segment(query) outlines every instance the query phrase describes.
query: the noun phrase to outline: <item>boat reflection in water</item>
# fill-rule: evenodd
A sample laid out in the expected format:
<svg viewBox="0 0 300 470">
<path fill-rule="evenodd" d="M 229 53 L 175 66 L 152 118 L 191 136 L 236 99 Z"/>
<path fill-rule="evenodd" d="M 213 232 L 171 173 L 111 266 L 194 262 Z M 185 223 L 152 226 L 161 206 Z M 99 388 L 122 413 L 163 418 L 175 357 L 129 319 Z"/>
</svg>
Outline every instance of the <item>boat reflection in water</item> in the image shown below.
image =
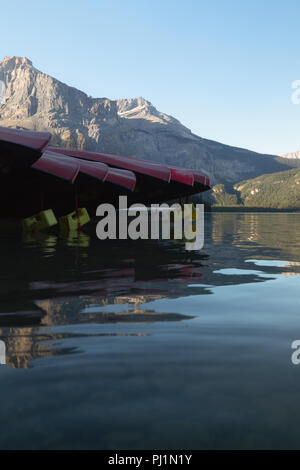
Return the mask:
<svg viewBox="0 0 300 470">
<path fill-rule="evenodd" d="M 79 234 L 75 232 L 63 236 L 43 233 L 23 234 L 22 243 L 18 245 L 19 251 L 19 273 L 10 273 L 12 280 L 8 280 L 8 290 L 5 295 L 6 299 L 1 305 L 0 318 L 0 337 L 5 340 L 7 348 L 7 364 L 13 367 L 30 368 L 34 359 L 60 354 L 71 354 L 76 352 L 76 348 L 60 348 L 57 342 L 64 339 L 75 337 L 77 334 L 54 332 L 53 328 L 61 325 L 100 324 L 141 324 L 159 322 L 187 320 L 194 317 L 175 313 L 161 313 L 144 307 L 147 303 L 163 298 L 176 296 L 192 280 L 198 283 L 202 277 L 202 256 L 198 256 L 197 262 L 189 262 L 167 263 L 173 256 L 167 246 L 161 247 L 152 243 L 134 246 L 133 242 L 119 245 L 115 243 L 106 244 L 97 240 L 93 236 L 83 232 Z M 132 333 L 107 332 L 94 334 L 90 332 L 87 336 L 144 336 L 142 332 Z M 176 256 L 181 262 L 186 256 L 175 247 Z M 16 288 L 23 293 L 22 298 L 11 295 Z M 7 246 L 3 257 L 9 265 Z M 159 260 L 158 264 L 153 263 L 155 259 Z"/>
</svg>

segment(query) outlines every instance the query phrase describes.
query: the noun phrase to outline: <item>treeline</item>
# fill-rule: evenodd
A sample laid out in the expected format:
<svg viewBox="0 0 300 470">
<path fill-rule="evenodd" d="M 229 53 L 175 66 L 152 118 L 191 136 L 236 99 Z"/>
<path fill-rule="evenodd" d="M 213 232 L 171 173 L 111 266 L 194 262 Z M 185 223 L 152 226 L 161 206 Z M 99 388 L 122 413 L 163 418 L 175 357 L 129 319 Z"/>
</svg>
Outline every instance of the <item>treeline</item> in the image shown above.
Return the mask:
<svg viewBox="0 0 300 470">
<path fill-rule="evenodd" d="M 213 206 L 240 207 L 252 207 L 276 209 L 300 209 L 300 168 L 271 174 L 262 175 L 256 178 L 240 182 L 229 188 L 221 184 L 214 186 L 212 192 Z"/>
</svg>

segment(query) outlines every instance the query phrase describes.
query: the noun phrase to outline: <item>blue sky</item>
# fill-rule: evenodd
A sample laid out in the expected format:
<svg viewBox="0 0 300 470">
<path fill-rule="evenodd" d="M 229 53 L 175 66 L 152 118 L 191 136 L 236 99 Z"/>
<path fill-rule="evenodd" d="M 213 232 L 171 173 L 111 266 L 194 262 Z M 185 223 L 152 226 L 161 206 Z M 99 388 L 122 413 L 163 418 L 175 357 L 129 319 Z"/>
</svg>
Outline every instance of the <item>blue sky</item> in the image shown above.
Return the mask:
<svg viewBox="0 0 300 470">
<path fill-rule="evenodd" d="M 262 152 L 279 154 L 300 149 L 300 106 L 291 103 L 292 82 L 300 78 L 300 0 L 81 0 L 32 0 L 1 2 L 0 60 L 7 55 L 28 56 L 37 68 L 96 97 L 123 98 L 142 96 L 150 101 L 160 110 L 177 118 L 195 133 L 206 138 Z"/>
</svg>

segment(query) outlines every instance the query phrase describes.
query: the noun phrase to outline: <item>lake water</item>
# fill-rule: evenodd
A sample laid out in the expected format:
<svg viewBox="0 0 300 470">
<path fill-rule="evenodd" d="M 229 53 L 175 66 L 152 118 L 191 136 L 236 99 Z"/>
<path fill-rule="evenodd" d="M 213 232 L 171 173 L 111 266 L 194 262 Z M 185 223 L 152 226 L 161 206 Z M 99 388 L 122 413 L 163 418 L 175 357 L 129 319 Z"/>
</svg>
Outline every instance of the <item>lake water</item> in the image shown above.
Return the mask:
<svg viewBox="0 0 300 470">
<path fill-rule="evenodd" d="M 300 338 L 300 214 L 270 213 L 214 213 L 205 215 L 205 247 L 198 253 L 185 252 L 182 245 L 151 242 L 99 242 L 91 225 L 78 237 L 61 238 L 54 234 L 24 237 L 8 225 L 1 227 L 0 339 L 6 344 L 6 365 L 0 365 L 0 449 L 223 449 L 300 448 L 300 366 L 292 363 L 292 342 Z"/>
</svg>

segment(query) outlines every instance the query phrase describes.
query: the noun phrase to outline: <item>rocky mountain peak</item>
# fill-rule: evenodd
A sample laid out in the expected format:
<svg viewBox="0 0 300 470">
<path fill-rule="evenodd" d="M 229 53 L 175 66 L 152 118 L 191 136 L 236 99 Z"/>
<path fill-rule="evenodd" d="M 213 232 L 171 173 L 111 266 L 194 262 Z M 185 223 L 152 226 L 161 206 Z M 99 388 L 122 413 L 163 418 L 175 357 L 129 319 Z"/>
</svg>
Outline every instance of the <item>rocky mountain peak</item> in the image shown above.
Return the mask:
<svg viewBox="0 0 300 470">
<path fill-rule="evenodd" d="M 288 153 L 281 155 L 282 158 L 290 159 L 295 160 L 300 159 L 300 150 L 297 151 Z"/>
<path fill-rule="evenodd" d="M 201 138 L 195 135 L 175 118 L 159 111 L 143 97 L 114 100 L 106 98 L 93 98 L 81 91 L 67 85 L 36 69 L 28 58 L 9 56 L 0 61 L 0 126 L 14 127 L 51 132 L 53 136 L 52 144 L 108 153 L 112 153 L 161 162 L 175 166 L 199 169 L 208 172 L 214 182 L 234 182 L 287 168 L 282 164 L 278 163 L 275 156 L 265 156 L 243 149 L 235 148 Z"/>
<path fill-rule="evenodd" d="M 6 56 L 0 63 L 0 67 L 4 68 L 8 68 L 25 67 L 33 67 L 33 65 L 31 61 L 26 57 Z"/>
</svg>

